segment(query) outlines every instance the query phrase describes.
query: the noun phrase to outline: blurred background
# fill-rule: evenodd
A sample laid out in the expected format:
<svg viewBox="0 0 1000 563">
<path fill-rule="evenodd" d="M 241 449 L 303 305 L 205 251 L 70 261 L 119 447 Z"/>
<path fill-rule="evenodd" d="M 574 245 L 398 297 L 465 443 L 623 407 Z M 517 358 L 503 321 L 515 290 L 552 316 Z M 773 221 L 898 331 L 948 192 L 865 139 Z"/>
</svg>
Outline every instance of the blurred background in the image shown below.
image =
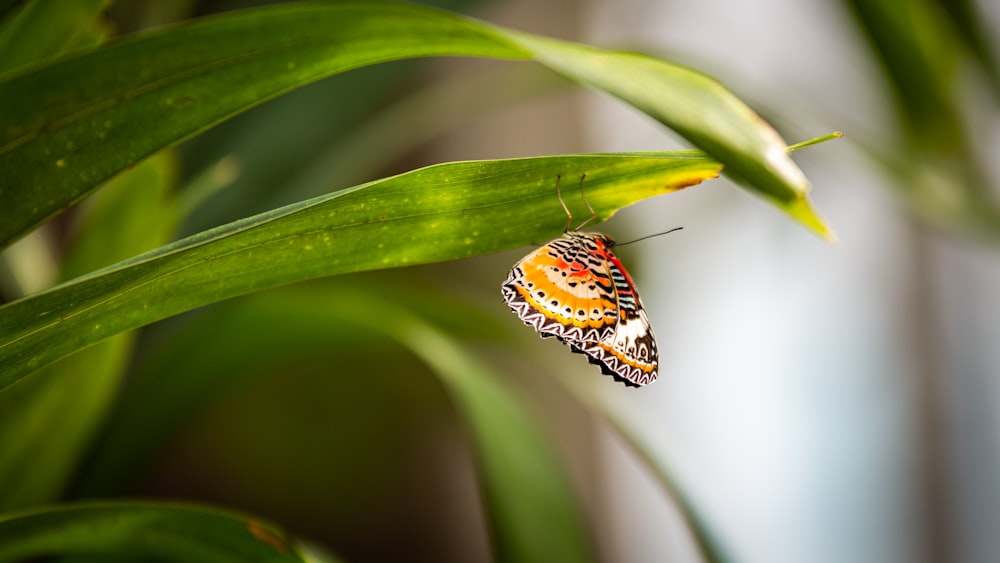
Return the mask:
<svg viewBox="0 0 1000 563">
<path fill-rule="evenodd" d="M 790 143 L 840 130 L 847 137 L 798 152 L 794 157 L 814 184 L 813 201 L 839 235 L 838 245 L 826 244 L 775 209 L 722 179 L 643 203 L 594 228 L 623 241 L 683 225 L 683 231 L 623 248 L 620 254 L 637 283 L 660 344 L 662 379 L 648 389 L 625 389 L 555 342 L 541 341 L 508 311 L 498 292 L 508 270 L 528 249 L 444 264 L 348 276 L 285 287 L 192 312 L 141 330 L 124 400 L 71 488 L 79 496 L 122 494 L 205 500 L 259 513 L 353 561 L 489 561 L 491 554 L 468 441 L 439 380 L 408 351 L 376 333 L 330 333 L 309 319 L 309 303 L 359 291 L 387 292 L 458 333 L 513 383 L 554 442 L 585 510 L 602 561 L 699 561 L 675 502 L 620 436 L 555 382 L 553 375 L 598 397 L 671 474 L 733 562 L 996 562 L 1000 548 L 1000 208 L 1000 68 L 996 63 L 1000 5 L 988 1 L 604 0 L 454 0 L 432 3 L 484 20 L 554 37 L 644 52 L 699 69 L 721 80 L 777 127 Z M 623 104 L 564 82 L 532 64 L 451 59 L 392 63 L 333 77 L 252 110 L 179 146 L 176 165 L 192 210 L 179 230 L 184 235 L 331 190 L 436 162 L 566 153 L 687 148 L 674 134 Z M 106 14 L 113 33 L 125 33 L 190 17 L 259 4 L 252 1 L 116 2 Z M 115 425 L 142 424 L 127 400 L 174 379 L 173 402 L 130 459 L 115 444 Z"/>
</svg>

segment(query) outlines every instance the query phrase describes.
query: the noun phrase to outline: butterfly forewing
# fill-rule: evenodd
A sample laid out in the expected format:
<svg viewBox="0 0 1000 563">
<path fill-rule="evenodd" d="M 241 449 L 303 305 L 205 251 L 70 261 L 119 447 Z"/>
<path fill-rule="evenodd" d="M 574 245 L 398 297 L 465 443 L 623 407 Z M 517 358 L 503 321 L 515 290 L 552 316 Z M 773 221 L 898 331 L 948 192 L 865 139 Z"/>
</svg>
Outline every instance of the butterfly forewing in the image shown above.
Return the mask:
<svg viewBox="0 0 1000 563">
<path fill-rule="evenodd" d="M 504 299 L 514 312 L 527 324 L 533 327 L 544 337 L 555 336 L 570 346 L 574 352 L 584 354 L 605 373 L 628 385 L 642 386 L 656 379 L 658 362 L 656 343 L 630 276 L 610 249 L 613 243 L 609 237 L 599 234 L 569 232 L 563 237 L 555 240 L 529 254 L 514 266 L 502 288 Z"/>
</svg>

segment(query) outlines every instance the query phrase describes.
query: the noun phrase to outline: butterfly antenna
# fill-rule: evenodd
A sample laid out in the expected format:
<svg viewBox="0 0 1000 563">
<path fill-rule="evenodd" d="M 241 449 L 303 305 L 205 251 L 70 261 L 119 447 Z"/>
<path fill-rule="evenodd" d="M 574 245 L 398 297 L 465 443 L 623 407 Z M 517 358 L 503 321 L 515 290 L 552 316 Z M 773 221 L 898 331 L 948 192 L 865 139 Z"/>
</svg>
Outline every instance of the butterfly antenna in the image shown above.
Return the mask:
<svg viewBox="0 0 1000 563">
<path fill-rule="evenodd" d="M 563 233 L 569 232 L 572 221 L 572 215 L 561 196 L 560 187 L 561 175 L 557 175 L 557 197 L 567 216 L 567 221 Z"/>
<path fill-rule="evenodd" d="M 683 229 L 683 227 L 677 227 L 672 229 L 662 232 L 649 235 L 623 243 L 615 243 L 618 247 L 630 244 L 651 238 L 667 234 Z"/>
<path fill-rule="evenodd" d="M 585 196 L 583 185 L 586 174 L 582 174 L 580 179 L 579 188 L 582 200 L 584 201 L 588 209 L 591 213 L 590 217 L 577 226 L 575 230 L 579 230 L 598 216 L 595 211 Z"/>
</svg>

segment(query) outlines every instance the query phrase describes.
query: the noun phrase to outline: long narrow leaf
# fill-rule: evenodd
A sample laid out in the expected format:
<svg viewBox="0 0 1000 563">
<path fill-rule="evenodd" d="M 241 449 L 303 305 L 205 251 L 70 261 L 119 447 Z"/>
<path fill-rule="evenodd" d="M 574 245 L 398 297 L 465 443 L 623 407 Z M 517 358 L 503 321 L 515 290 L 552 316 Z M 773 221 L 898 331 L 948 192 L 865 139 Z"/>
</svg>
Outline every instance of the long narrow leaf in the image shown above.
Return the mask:
<svg viewBox="0 0 1000 563">
<path fill-rule="evenodd" d="M 184 563 L 196 561 L 204 563 L 287 562 L 304 562 L 282 532 L 270 524 L 243 515 L 189 505 L 129 501 L 80 504 L 39 509 L 0 516 L 0 562 L 15 561 L 44 556 L 71 554 L 99 554 L 111 557 L 122 556 L 140 560 L 151 560 Z"/>
<path fill-rule="evenodd" d="M 0 190 L 5 201 L 4 220 L 0 222 L 0 244 L 14 238 L 81 197 L 119 171 L 230 116 L 294 88 L 346 70 L 398 59 L 437 55 L 508 57 L 527 56 L 485 31 L 485 27 L 436 10 L 388 4 L 315 4 L 296 4 L 230 13 L 112 42 L 97 51 L 0 82 L 0 107 L 4 108 L 0 139 L 0 169 L 5 171 Z"/>
<path fill-rule="evenodd" d="M 593 561 L 595 556 L 581 516 L 580 508 L 567 483 L 568 477 L 556 463 L 550 447 L 542 437 L 538 423 L 526 413 L 522 402 L 502 383 L 503 379 L 482 363 L 463 350 L 450 338 L 424 323 L 396 315 L 390 329 L 414 352 L 436 371 L 449 390 L 465 421 L 477 454 L 481 484 L 494 537 L 497 560 L 514 562 Z"/>
<path fill-rule="evenodd" d="M 818 234 L 831 239 L 832 233 L 810 207 L 807 198 L 809 185 L 804 175 L 789 159 L 785 141 L 753 111 L 715 79 L 693 70 L 637 53 L 613 52 L 509 31 L 509 36 L 532 53 L 537 60 L 569 78 L 619 97 L 673 129 L 724 164 L 728 175 L 751 187 Z"/>
<path fill-rule="evenodd" d="M 704 563 L 725 563 L 737 560 L 726 547 L 707 520 L 675 478 L 667 465 L 612 407 L 605 398 L 601 397 L 589 387 L 567 379 L 557 377 L 569 394 L 589 412 L 606 423 L 638 460 L 648 470 L 664 493 L 674 504 L 690 536 L 696 550 Z"/>
<path fill-rule="evenodd" d="M 30 64 L 47 59 L 59 53 L 83 46 L 96 45 L 103 35 L 95 21 L 110 0 L 34 0 L 28 2 L 0 26 L 0 75 Z"/>
<path fill-rule="evenodd" d="M 497 339 L 496 322 L 492 316 L 466 306 L 458 316 L 450 309 L 448 293 L 418 288 L 415 284 L 389 284 L 366 277 L 331 280 L 319 286 L 298 284 L 289 290 L 275 289 L 220 304 L 185 325 L 183 330 L 166 339 L 136 366 L 95 451 L 81 471 L 75 494 L 92 497 L 124 494 L 147 469 L 168 438 L 191 418 L 232 391 L 247 388 L 270 367 L 286 362 L 288 358 L 324 353 L 335 356 L 341 351 L 378 357 L 379 350 L 392 343 L 380 332 L 356 326 L 356 321 L 346 321 L 337 312 L 345 301 L 388 301 L 454 333 Z M 237 346 L 219 346 L 220 335 Z M 336 377 L 342 370 L 331 367 L 331 376 Z"/>
<path fill-rule="evenodd" d="M 530 244 L 560 234 L 566 216 L 556 196 L 556 177 L 562 174 L 570 184 L 585 173 L 587 197 L 603 221 L 619 208 L 644 198 L 688 186 L 718 175 L 719 164 L 691 152 L 656 155 L 587 155 L 457 163 L 434 166 L 348 189 L 240 221 L 192 237 L 0 308 L 0 390 L 52 361 L 115 334 L 215 301 L 280 284 L 335 274 L 456 259 Z M 568 196 L 576 190 L 567 190 L 567 200 L 578 217 L 587 217 L 583 200 Z"/>
<path fill-rule="evenodd" d="M 336 356 L 339 349 L 358 350 L 374 332 L 384 349 L 386 336 L 406 347 L 433 369 L 449 393 L 467 430 L 470 448 L 475 453 L 487 520 L 498 561 L 536 562 L 563 561 L 583 562 L 595 559 L 579 503 L 568 484 L 569 478 L 544 439 L 543 430 L 497 373 L 466 351 L 445 332 L 421 317 L 418 295 L 338 286 L 336 292 L 318 288 L 278 291 L 245 299 L 192 324 L 193 333 L 173 347 L 166 366 L 153 365 L 136 391 L 128 394 L 108 444 L 100 452 L 90 484 L 128 479 L 142 459 L 182 422 L 177 413 L 191 414 L 226 388 L 246 384 L 254 375 L 253 364 L 267 363 L 267 358 L 311 348 Z M 224 331 L 252 344 L 229 353 L 221 351 L 209 335 Z M 331 367 L 330 377 L 358 377 L 355 373 Z M 424 293 L 423 297 L 439 303 L 447 298 Z M 288 327 L 274 336 L 273 327 Z M 375 358 L 381 353 L 376 349 L 369 350 Z M 462 328 L 463 335 L 476 330 Z"/>
<path fill-rule="evenodd" d="M 49 366 L 35 377 L 0 394 L 0 484 L 0 511 L 55 501 L 116 397 L 132 348 L 132 333 L 116 335 Z M 171 237 L 176 217 L 170 204 L 176 164 L 167 153 L 147 160 L 135 168 L 115 178 L 108 187 L 93 198 L 80 229 L 82 235 L 66 255 L 63 278 L 68 279 L 161 245 Z"/>
<path fill-rule="evenodd" d="M 0 107 L 5 108 L 0 133 L 0 194 L 5 204 L 0 212 L 0 246 L 6 245 L 60 210 L 77 201 L 119 171 L 226 118 L 294 88 L 337 73 L 367 65 L 406 58 L 443 55 L 525 59 L 533 57 L 569 77 L 609 91 L 672 126 L 761 193 L 772 198 L 812 229 L 828 234 L 805 200 L 806 181 L 785 151 L 784 143 L 768 125 L 716 82 L 688 69 L 653 59 L 527 36 L 424 7 L 377 3 L 312 4 L 306 2 L 231 13 L 115 41 L 93 52 L 12 77 L 0 84 Z"/>
</svg>

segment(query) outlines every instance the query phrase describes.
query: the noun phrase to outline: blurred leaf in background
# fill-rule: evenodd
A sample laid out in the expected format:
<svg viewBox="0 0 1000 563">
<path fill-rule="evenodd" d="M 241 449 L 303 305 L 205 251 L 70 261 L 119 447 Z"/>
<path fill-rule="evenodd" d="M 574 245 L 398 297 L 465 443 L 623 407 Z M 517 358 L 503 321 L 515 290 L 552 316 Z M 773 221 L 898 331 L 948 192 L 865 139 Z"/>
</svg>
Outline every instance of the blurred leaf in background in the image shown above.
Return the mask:
<svg viewBox="0 0 1000 563">
<path fill-rule="evenodd" d="M 963 1 L 937 2 L 933 0 L 872 1 L 845 1 L 855 17 L 858 28 L 868 40 L 873 57 L 883 68 L 885 84 L 897 113 L 898 130 L 893 145 L 866 139 L 873 157 L 893 175 L 906 203 L 924 220 L 935 226 L 981 237 L 996 238 L 1000 225 L 1000 206 L 995 185 L 978 145 L 986 140 L 977 129 L 978 117 L 1000 101 L 1000 92 L 994 45 L 990 47 L 984 18 L 972 16 L 977 10 L 973 3 Z"/>
</svg>

